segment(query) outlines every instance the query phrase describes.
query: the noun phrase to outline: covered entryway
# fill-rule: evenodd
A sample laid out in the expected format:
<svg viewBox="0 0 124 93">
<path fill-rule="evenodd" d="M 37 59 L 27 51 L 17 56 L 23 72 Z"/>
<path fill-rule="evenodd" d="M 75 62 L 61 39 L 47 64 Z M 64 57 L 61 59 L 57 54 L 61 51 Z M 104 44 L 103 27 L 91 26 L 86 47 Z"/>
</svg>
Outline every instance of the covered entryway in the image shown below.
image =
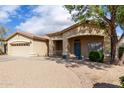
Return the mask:
<svg viewBox="0 0 124 93">
<path fill-rule="evenodd" d="M 53 40 L 54 46 L 54 55 L 57 56 L 62 56 L 63 45 L 63 41 L 61 40 Z"/>
<path fill-rule="evenodd" d="M 92 35 L 88 36 L 90 35 L 84 35 L 82 36 L 78 36 L 69 38 L 68 41 L 69 45 L 68 43 L 69 46 L 68 51 L 69 49 L 69 54 L 74 54 L 78 59 L 82 59 L 82 57 L 88 58 L 89 52 L 92 51 L 103 51 L 104 37 L 102 36 Z"/>
<path fill-rule="evenodd" d="M 11 44 L 10 42 L 11 48 L 11 53 L 8 55 L 17 56 L 29 56 L 30 52 L 30 42 L 12 42 Z"/>
</svg>

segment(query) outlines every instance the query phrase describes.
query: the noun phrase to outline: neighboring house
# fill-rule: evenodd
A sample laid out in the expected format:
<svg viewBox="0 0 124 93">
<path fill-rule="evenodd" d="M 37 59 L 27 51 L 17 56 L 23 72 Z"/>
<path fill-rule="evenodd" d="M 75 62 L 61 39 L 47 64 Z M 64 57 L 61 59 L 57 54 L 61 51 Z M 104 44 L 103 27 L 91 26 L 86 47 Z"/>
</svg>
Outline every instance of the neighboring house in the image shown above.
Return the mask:
<svg viewBox="0 0 124 93">
<path fill-rule="evenodd" d="M 123 38 L 119 41 L 118 45 L 119 46 L 117 47 L 124 46 L 124 37 L 121 37 Z M 120 36 L 119 39 L 121 38 Z"/>
<path fill-rule="evenodd" d="M 124 47 L 124 35 L 122 35 L 121 37 L 118 37 L 119 41 L 118 40 L 117 47 L 116 47 L 116 51 L 118 51 L 118 52 L 116 52 L 116 57 L 120 56 L 122 54 L 122 57 L 120 57 L 121 58 L 119 63 L 121 64 L 124 63 L 124 51 L 123 51 L 123 48 L 121 48 L 121 52 L 120 49 L 119 49 L 120 47 Z M 123 54 L 122 53 L 123 53 Z"/>
<path fill-rule="evenodd" d="M 30 33 L 24 32 L 17 32 L 15 33 L 9 37 L 8 37 L 6 41 L 7 41 L 7 47 L 8 53 L 7 53 L 8 55 L 17 56 L 47 56 L 48 54 L 48 38 L 40 36 L 37 36 Z"/>
<path fill-rule="evenodd" d="M 119 52 L 118 50 L 119 50 L 120 47 L 124 47 L 124 36 L 120 37 L 119 35 L 118 38 L 119 40 L 117 44 L 116 51 L 117 51 L 116 54 L 118 57 L 119 53 L 118 55 Z"/>
<path fill-rule="evenodd" d="M 58 32 L 47 34 L 50 38 L 49 41 L 49 55 L 52 56 L 56 55 L 57 56 L 59 55 L 64 57 L 65 59 L 67 55 L 72 54 L 76 56 L 77 56 L 78 59 L 81 59 L 82 57 L 82 56 L 86 58 L 88 58 L 88 53 L 93 50 L 99 50 L 103 51 L 105 55 L 109 53 L 110 53 L 110 39 L 106 31 L 102 29 L 101 29 L 97 26 L 94 24 L 87 24 L 81 23 L 79 24 L 80 23 L 73 25 L 72 26 L 65 29 L 59 32 Z"/>
</svg>

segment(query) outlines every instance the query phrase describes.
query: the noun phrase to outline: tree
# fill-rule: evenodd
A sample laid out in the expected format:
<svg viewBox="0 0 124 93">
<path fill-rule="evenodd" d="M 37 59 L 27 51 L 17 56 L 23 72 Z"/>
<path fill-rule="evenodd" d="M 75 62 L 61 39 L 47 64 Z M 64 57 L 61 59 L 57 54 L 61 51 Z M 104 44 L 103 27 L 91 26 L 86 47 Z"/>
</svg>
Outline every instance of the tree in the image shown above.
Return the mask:
<svg viewBox="0 0 124 93">
<path fill-rule="evenodd" d="M 118 38 L 117 34 L 116 27 L 119 26 L 122 28 L 124 28 L 124 6 L 112 5 L 97 5 L 93 6 L 87 5 L 65 5 L 64 7 L 67 9 L 72 16 L 72 19 L 76 22 L 80 22 L 95 21 L 96 24 L 102 27 L 106 28 L 106 30 L 110 37 L 111 41 L 111 63 L 119 63 L 119 60 L 116 54 L 117 54 L 116 52 L 117 48 L 116 47 L 118 43 L 120 40 Z M 121 37 L 122 37 L 124 36 L 124 31 L 122 35 Z M 123 38 L 119 38 L 121 39 Z"/>
<path fill-rule="evenodd" d="M 3 40 L 3 39 L 6 34 L 8 30 L 8 28 L 7 30 L 4 26 L 0 26 L 0 39 Z M 3 42 L 1 42 L 1 45 L 3 45 Z"/>
<path fill-rule="evenodd" d="M 1 45 L 0 50 L 0 55 L 6 53 L 5 50 L 5 44 L 4 39 L 5 35 L 7 32 L 8 31 L 5 27 L 1 26 L 0 27 L 0 47 Z"/>
<path fill-rule="evenodd" d="M 4 38 L 5 34 L 7 33 L 8 29 L 7 30 L 4 26 L 0 26 L 0 38 Z"/>
</svg>

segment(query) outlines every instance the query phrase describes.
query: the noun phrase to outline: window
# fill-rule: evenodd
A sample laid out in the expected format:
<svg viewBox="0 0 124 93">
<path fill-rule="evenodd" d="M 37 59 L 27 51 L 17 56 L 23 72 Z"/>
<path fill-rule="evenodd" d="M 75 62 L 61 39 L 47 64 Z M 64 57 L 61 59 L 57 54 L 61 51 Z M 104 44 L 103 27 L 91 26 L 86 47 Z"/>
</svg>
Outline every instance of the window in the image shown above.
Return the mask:
<svg viewBox="0 0 124 93">
<path fill-rule="evenodd" d="M 96 42 L 92 43 L 88 43 L 88 50 L 91 51 L 102 51 L 103 50 L 103 46 L 101 42 Z"/>
<path fill-rule="evenodd" d="M 15 44 L 10 44 L 13 46 L 30 46 L 30 44 L 28 43 L 19 43 Z"/>
</svg>

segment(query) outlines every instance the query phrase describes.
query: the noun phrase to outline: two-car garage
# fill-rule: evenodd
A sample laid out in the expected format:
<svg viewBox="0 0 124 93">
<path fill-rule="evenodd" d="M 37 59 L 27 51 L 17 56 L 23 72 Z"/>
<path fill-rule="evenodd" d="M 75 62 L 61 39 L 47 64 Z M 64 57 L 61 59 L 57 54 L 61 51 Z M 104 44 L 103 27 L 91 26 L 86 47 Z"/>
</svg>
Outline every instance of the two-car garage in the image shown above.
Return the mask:
<svg viewBox="0 0 124 93">
<path fill-rule="evenodd" d="M 14 43 L 10 43 L 11 48 L 11 52 L 10 55 L 17 56 L 29 56 L 30 50 L 30 42 L 29 44 L 25 42 L 12 42 Z M 16 51 L 15 52 L 15 50 L 16 50 Z"/>
<path fill-rule="evenodd" d="M 33 56 L 47 56 L 48 52 L 48 45 L 47 47 L 48 39 L 46 38 L 40 37 L 29 33 L 23 32 L 17 32 L 15 33 L 7 39 L 8 47 L 8 55 L 15 56 L 26 56 L 24 57 Z"/>
</svg>

